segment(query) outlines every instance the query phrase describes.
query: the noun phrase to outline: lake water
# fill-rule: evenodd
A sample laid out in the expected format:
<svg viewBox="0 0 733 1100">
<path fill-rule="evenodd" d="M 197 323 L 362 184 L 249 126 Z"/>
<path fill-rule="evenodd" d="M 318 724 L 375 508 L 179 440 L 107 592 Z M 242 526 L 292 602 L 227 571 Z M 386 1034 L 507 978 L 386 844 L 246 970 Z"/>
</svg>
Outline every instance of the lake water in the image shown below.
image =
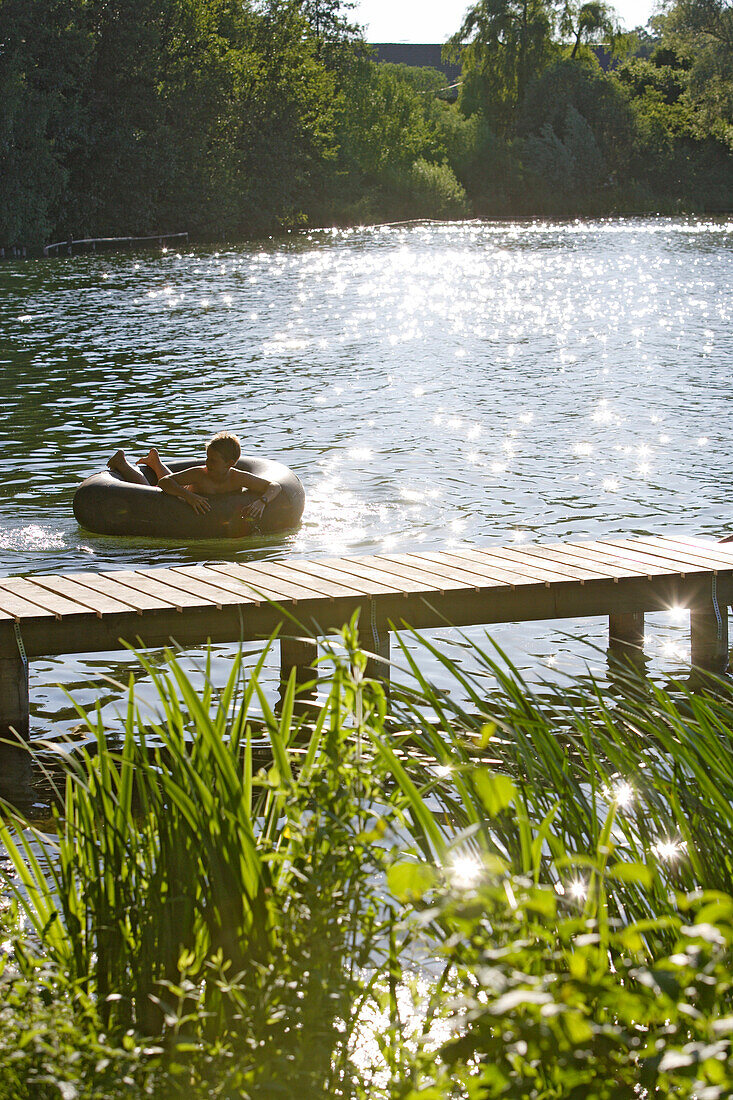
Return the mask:
<svg viewBox="0 0 733 1100">
<path fill-rule="evenodd" d="M 0 264 L 0 575 L 221 560 L 372 553 L 554 539 L 670 533 L 718 536 L 732 527 L 733 220 L 656 218 L 568 222 L 437 223 L 304 233 L 264 244 L 139 254 L 102 254 Z M 226 427 L 242 436 L 244 452 L 275 456 L 298 471 L 307 492 L 303 526 L 285 538 L 246 543 L 177 544 L 94 536 L 78 528 L 71 507 L 75 487 L 120 445 L 136 458 L 155 443 L 165 456 L 199 456 L 207 437 Z M 103 678 L 127 675 L 133 658 L 97 654 L 31 663 L 32 735 L 57 736 L 78 721 L 60 684 L 86 705 L 100 695 L 113 715 L 120 693 Z M 500 626 L 492 634 L 529 678 L 556 677 L 601 663 L 588 644 L 605 648 L 607 623 L 597 620 Z M 670 615 L 650 617 L 649 657 L 661 674 L 680 672 L 689 653 L 687 624 Z M 456 631 L 443 631 L 440 642 L 455 656 L 465 652 Z M 274 692 L 277 672 L 274 660 L 267 675 Z M 428 671 L 440 682 L 438 662 Z"/>
</svg>

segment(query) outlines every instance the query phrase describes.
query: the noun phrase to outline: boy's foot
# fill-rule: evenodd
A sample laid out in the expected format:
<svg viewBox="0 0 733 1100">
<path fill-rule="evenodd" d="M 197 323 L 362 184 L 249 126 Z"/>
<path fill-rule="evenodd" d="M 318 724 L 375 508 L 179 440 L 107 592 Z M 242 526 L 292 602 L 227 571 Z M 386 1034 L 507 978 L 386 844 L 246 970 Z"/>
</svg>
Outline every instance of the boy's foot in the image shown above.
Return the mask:
<svg viewBox="0 0 733 1100">
<path fill-rule="evenodd" d="M 161 461 L 157 449 L 153 447 L 146 456 L 137 460 L 137 465 L 146 465 L 155 470 Z"/>
<path fill-rule="evenodd" d="M 124 451 L 121 449 L 114 453 L 107 463 L 107 467 L 111 470 L 122 473 L 127 465 L 126 457 Z"/>
</svg>

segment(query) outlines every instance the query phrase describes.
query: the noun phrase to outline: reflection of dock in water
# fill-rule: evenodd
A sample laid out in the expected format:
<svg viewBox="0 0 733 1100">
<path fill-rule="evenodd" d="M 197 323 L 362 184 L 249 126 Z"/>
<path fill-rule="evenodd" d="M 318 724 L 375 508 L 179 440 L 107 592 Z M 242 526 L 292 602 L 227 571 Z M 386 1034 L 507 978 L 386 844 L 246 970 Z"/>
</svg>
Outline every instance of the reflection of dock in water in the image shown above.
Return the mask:
<svg viewBox="0 0 733 1100">
<path fill-rule="evenodd" d="M 633 655 L 642 653 L 645 613 L 686 607 L 690 612 L 693 667 L 721 671 L 727 659 L 728 633 L 727 606 L 733 597 L 733 545 L 692 538 L 651 537 L 640 539 L 528 545 L 373 556 L 219 564 L 0 579 L 0 737 L 12 730 L 25 739 L 29 732 L 27 661 L 40 656 L 120 650 L 126 644 L 141 648 L 258 640 L 279 629 L 282 673 L 285 678 L 295 666 L 299 680 L 311 679 L 318 639 L 336 631 L 360 608 L 361 638 L 373 675 L 388 676 L 390 632 L 405 625 L 417 629 L 598 616 L 608 616 L 611 652 Z"/>
</svg>

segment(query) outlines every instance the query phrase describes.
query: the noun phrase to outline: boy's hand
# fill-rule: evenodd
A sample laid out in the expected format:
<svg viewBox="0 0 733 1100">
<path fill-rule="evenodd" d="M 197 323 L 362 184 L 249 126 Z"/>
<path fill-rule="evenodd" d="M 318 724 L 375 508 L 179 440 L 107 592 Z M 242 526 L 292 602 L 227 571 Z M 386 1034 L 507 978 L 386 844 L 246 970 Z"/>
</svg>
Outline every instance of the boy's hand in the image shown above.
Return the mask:
<svg viewBox="0 0 733 1100">
<path fill-rule="evenodd" d="M 197 514 L 204 514 L 210 510 L 211 506 L 209 501 L 204 497 L 190 492 L 185 498 L 187 502 Z"/>
<path fill-rule="evenodd" d="M 243 512 L 243 518 L 248 519 L 257 519 L 261 517 L 266 507 L 266 502 L 260 498 L 252 502 Z"/>
</svg>

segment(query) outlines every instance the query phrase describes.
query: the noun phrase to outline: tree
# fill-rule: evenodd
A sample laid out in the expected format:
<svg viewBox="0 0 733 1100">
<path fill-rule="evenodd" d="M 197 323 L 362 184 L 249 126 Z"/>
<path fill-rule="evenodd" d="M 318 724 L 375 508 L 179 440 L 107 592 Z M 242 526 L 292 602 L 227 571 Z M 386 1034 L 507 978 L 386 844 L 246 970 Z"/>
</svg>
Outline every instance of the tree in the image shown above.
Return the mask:
<svg viewBox="0 0 733 1100">
<path fill-rule="evenodd" d="M 612 49 L 619 32 L 618 22 L 612 8 L 602 0 L 591 0 L 580 5 L 569 3 L 564 12 L 561 29 L 575 38 L 570 56 L 574 60 L 583 43 L 608 42 Z"/>
<path fill-rule="evenodd" d="M 185 228 L 203 237 L 242 236 L 300 222 L 334 157 L 335 77 L 318 56 L 316 40 L 294 0 L 0 0 L 0 220 L 0 244 L 42 244 L 52 237 L 155 234 Z"/>
<path fill-rule="evenodd" d="M 584 63 L 565 58 L 551 66 L 532 83 L 525 98 L 518 127 L 535 164 L 548 164 L 551 152 L 556 174 L 561 170 L 559 153 L 567 154 L 574 166 L 565 190 L 588 196 L 593 189 L 611 192 L 612 187 L 627 177 L 635 143 L 635 121 L 626 90 L 618 81 L 605 75 L 596 64 Z M 547 177 L 545 172 L 535 173 Z"/>
<path fill-rule="evenodd" d="M 690 99 L 712 132 L 717 133 L 733 147 L 733 3 L 729 0 L 677 0 L 659 20 L 665 42 L 683 59 L 690 63 Z"/>
<path fill-rule="evenodd" d="M 301 13 L 315 39 L 317 57 L 330 68 L 340 68 L 352 58 L 355 51 L 360 52 L 359 45 L 364 47 L 359 26 L 349 22 L 346 13 L 352 11 L 355 6 L 354 0 L 298 0 Z"/>
<path fill-rule="evenodd" d="M 508 136 L 513 132 L 517 111 L 531 80 L 546 67 L 557 51 L 553 38 L 559 11 L 559 0 L 479 0 L 468 12 L 460 28 L 448 43 L 447 52 L 450 57 L 462 59 L 464 69 L 464 84 L 461 96 L 461 105 L 467 115 L 479 111 L 487 116 L 498 135 Z"/>
<path fill-rule="evenodd" d="M 56 221 L 69 176 L 64 155 L 67 147 L 77 144 L 86 125 L 79 97 L 89 53 L 88 42 L 78 22 L 79 0 L 0 0 L 0 213 L 0 245 L 25 245 L 36 247 L 46 242 Z"/>
</svg>

